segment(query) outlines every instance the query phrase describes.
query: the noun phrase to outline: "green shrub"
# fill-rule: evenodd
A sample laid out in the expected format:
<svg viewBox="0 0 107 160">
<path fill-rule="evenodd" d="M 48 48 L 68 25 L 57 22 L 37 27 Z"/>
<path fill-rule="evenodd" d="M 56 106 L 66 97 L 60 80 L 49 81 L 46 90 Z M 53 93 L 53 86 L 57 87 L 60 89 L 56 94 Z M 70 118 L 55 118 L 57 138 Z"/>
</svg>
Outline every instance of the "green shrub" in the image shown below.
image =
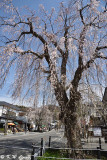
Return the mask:
<svg viewBox="0 0 107 160">
<path fill-rule="evenodd" d="M 62 160 L 73 160 L 68 158 L 69 156 L 69 154 L 67 150 L 63 150 L 53 149 L 47 149 L 43 156 L 42 157 L 38 157 L 37 160 L 55 160 L 55 158 L 59 158 L 58 160 L 60 160 L 60 158 L 61 158 L 67 158 Z M 98 159 L 94 156 L 90 155 L 85 155 L 85 159 L 83 160 L 87 159 L 91 159 L 95 160 Z M 106 158 L 105 157 L 101 157 L 102 160 L 106 160 Z M 51 158 L 44 158 L 47 157 L 53 157 L 53 159 Z"/>
<path fill-rule="evenodd" d="M 58 158 L 68 158 L 68 154 L 66 150 L 66 153 L 63 149 L 63 151 L 61 150 L 53 149 L 50 149 L 46 150 L 46 151 L 43 156 L 44 157 L 40 157 L 36 160 L 54 160 L 54 157 Z M 44 158 L 47 157 L 53 157 L 53 159 L 51 158 Z M 63 160 L 64 160 L 65 159 L 63 159 Z M 66 160 L 67 160 L 68 159 L 66 159 Z"/>
</svg>

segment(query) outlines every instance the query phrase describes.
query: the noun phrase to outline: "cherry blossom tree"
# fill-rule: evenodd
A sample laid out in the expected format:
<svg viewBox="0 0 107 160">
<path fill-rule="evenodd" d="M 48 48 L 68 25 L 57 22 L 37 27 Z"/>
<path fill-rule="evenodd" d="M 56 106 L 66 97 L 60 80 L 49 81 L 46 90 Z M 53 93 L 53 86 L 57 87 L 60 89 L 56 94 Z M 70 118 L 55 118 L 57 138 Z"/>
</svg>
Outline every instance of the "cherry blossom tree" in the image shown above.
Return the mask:
<svg viewBox="0 0 107 160">
<path fill-rule="evenodd" d="M 55 111 L 51 112 L 53 111 L 50 111 L 48 106 L 42 106 L 40 107 L 33 108 L 31 107 L 29 108 L 27 114 L 29 120 L 32 121 L 32 119 L 35 123 L 37 130 L 41 130 L 40 129 L 42 126 L 43 124 L 48 130 L 49 125 L 53 120 L 53 116 Z"/>
<path fill-rule="evenodd" d="M 99 83 L 104 86 L 107 80 L 105 75 L 106 73 L 106 62 L 107 56 L 106 52 L 107 48 L 107 36 L 106 32 L 107 22 L 106 24 L 107 17 L 107 13 L 106 5 L 104 1 L 92 0 L 71 0 L 67 6 L 63 2 L 59 4 L 59 11 L 56 11 L 53 7 L 50 12 L 46 11 L 42 5 L 40 7 L 40 15 L 31 9 L 25 8 L 26 12 L 20 12 L 17 7 L 16 9 L 10 0 L 3 0 L 0 5 L 5 14 L 0 17 L 0 26 L 2 30 L 0 51 L 0 86 L 2 87 L 7 78 L 10 71 L 14 67 L 15 76 L 14 77 L 14 83 L 11 89 L 12 96 L 15 98 L 20 97 L 24 95 L 27 97 L 31 97 L 35 99 L 39 88 L 41 92 L 44 85 L 51 88 L 50 90 L 46 90 L 46 94 L 50 94 L 49 91 L 53 92 L 59 105 L 61 109 L 60 118 L 63 122 L 65 126 L 66 130 L 66 134 L 68 142 L 68 146 L 74 148 L 80 148 L 81 144 L 78 121 L 78 113 L 79 107 L 78 103 L 82 97 L 81 88 L 82 85 L 93 84 Z"/>
</svg>

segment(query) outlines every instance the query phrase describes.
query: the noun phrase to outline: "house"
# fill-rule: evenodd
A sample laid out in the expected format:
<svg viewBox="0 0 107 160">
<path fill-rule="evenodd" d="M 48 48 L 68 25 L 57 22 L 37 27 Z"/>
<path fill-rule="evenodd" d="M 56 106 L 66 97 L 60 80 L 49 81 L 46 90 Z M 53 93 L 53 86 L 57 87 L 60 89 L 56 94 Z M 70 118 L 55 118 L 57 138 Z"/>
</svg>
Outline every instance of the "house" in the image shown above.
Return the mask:
<svg viewBox="0 0 107 160">
<path fill-rule="evenodd" d="M 107 133 L 107 86 L 105 89 L 104 95 L 102 99 L 102 101 L 98 101 L 86 102 L 85 103 L 81 105 L 80 124 L 82 132 L 83 134 L 84 132 L 84 136 L 88 131 L 92 132 L 97 130 L 98 132 L 101 131 L 102 135 L 105 135 L 103 134 L 106 130 Z M 97 135 L 96 132 L 95 134 Z M 104 132 L 103 131 L 104 129 Z"/>
<path fill-rule="evenodd" d="M 27 114 L 26 110 L 24 110 L 20 107 L 16 105 L 11 104 L 3 101 L 0 101 L 0 128 L 5 128 L 6 125 L 11 128 L 13 126 L 17 126 L 17 129 L 20 131 L 24 131 L 26 127 L 28 120 Z"/>
<path fill-rule="evenodd" d="M 107 87 L 105 88 L 104 97 L 103 95 L 102 101 L 96 101 L 88 104 L 88 109 L 90 120 L 88 124 L 88 126 L 89 126 L 91 127 L 93 131 L 98 130 L 100 131 L 101 129 L 101 133 L 102 137 L 105 133 L 104 134 L 105 130 L 107 133 Z"/>
</svg>

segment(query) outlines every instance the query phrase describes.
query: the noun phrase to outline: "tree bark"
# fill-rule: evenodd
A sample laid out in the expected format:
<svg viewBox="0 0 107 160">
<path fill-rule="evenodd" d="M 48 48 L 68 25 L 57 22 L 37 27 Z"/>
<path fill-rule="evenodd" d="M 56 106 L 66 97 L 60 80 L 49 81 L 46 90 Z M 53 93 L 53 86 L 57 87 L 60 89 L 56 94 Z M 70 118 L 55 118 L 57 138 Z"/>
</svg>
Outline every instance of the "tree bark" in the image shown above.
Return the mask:
<svg viewBox="0 0 107 160">
<path fill-rule="evenodd" d="M 65 109 L 63 110 L 61 115 L 60 116 L 61 119 L 65 126 L 65 131 L 64 135 L 66 136 L 67 140 L 67 147 L 73 149 L 81 149 L 82 147 L 80 134 L 79 117 L 79 112 L 78 110 L 80 106 L 79 103 L 80 97 L 81 97 L 79 92 L 77 91 L 74 92 L 73 89 L 70 97 L 72 98 L 68 101 L 66 105 L 67 106 L 61 107 Z M 71 152 L 71 157 L 77 156 L 75 157 L 77 158 L 83 158 L 83 156 L 82 152 L 78 150 L 74 150 L 74 152 Z"/>
<path fill-rule="evenodd" d="M 69 109 L 66 110 L 65 115 L 64 121 L 65 127 L 66 131 L 65 129 L 65 134 L 67 138 L 67 143 L 68 147 L 73 148 L 77 148 L 75 149 L 79 148 L 82 148 L 80 136 L 80 128 L 78 122 L 78 114 L 76 110 L 73 108 L 76 108 L 76 106 L 72 106 L 72 104 L 70 105 L 69 103 Z"/>
</svg>

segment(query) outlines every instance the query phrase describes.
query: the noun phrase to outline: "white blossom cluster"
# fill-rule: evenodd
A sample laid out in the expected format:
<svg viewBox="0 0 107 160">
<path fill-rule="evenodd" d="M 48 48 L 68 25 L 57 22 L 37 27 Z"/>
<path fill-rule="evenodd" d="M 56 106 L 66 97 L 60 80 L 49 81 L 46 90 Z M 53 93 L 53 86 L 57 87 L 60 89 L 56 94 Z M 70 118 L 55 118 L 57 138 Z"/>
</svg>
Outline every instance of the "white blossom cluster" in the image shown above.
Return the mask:
<svg viewBox="0 0 107 160">
<path fill-rule="evenodd" d="M 107 13 L 106 15 L 105 7 L 101 5 L 100 1 L 95 0 L 87 1 L 88 2 L 79 0 L 74 3 L 70 1 L 68 6 L 64 6 L 64 2 L 60 4 L 59 13 L 53 7 L 49 13 L 46 11 L 43 5 L 40 5 L 40 15 L 38 16 L 35 11 L 25 8 L 29 12 L 25 15 L 21 15 L 17 8 L 12 5 L 12 1 L 5 0 L 0 3 L 0 7 L 5 8 L 3 9 L 8 11 L 6 13 L 5 11 L 6 17 L 0 17 L 0 26 L 2 30 L 2 47 L 0 47 L 0 71 L 1 69 L 0 78 L 0 86 L 3 86 L 7 76 L 12 68 L 13 66 L 15 71 L 15 75 L 13 89 L 13 95 L 16 97 L 20 97 L 21 94 L 28 95 L 32 97 L 36 97 L 36 92 L 39 92 L 36 86 L 39 86 L 42 93 L 45 82 L 49 85 L 51 84 L 56 91 L 60 85 L 65 89 L 67 85 L 68 91 L 66 93 L 69 98 L 68 93 L 72 89 L 68 86 L 72 86 L 72 81 L 75 80 L 76 75 L 76 71 L 80 68 L 84 67 L 82 75 L 86 84 L 86 80 L 87 72 L 92 76 L 89 79 L 90 83 L 95 80 L 98 82 L 97 74 L 100 79 L 100 82 L 102 77 L 104 83 L 105 78 L 101 76 L 105 75 L 105 71 L 106 47 L 107 41 L 105 29 L 106 30 Z M 82 80 L 82 76 L 79 81 L 77 87 Z M 62 68 L 65 69 L 64 73 Z M 81 59 L 82 62 L 78 61 Z M 99 60 L 101 58 L 104 60 Z M 25 89 L 23 92 L 23 87 Z"/>
</svg>

